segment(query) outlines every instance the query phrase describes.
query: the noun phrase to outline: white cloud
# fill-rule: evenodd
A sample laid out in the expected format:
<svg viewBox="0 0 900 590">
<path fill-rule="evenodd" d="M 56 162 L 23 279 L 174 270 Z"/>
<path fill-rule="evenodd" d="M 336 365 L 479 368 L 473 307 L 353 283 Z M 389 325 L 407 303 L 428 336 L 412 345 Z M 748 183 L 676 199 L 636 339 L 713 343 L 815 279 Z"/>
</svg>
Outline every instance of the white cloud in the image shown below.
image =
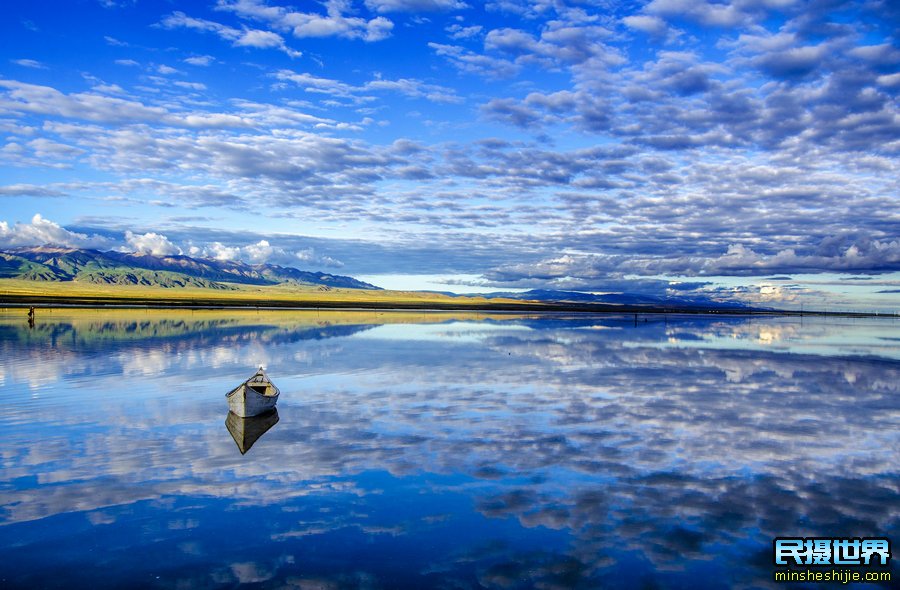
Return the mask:
<svg viewBox="0 0 900 590">
<path fill-rule="evenodd" d="M 191 65 L 198 66 L 208 66 L 215 61 L 215 57 L 208 55 L 201 56 L 194 56 L 184 59 L 183 61 Z"/>
<path fill-rule="evenodd" d="M 581 288 L 596 281 L 625 275 L 650 276 L 660 275 L 681 276 L 763 276 L 774 273 L 835 272 L 882 272 L 900 269 L 900 241 L 859 239 L 852 243 L 837 236 L 823 241 L 816 251 L 799 253 L 791 247 L 772 254 L 763 254 L 741 244 L 729 245 L 725 254 L 718 256 L 615 255 L 595 254 L 566 254 L 532 263 L 513 264 L 492 270 L 485 277 L 500 284 L 527 284 L 531 286 Z"/>
<path fill-rule="evenodd" d="M 486 49 L 502 52 L 515 57 L 517 63 L 541 65 L 552 68 L 562 64 L 578 64 L 591 60 L 611 65 L 623 63 L 624 59 L 617 52 L 602 41 L 612 35 L 609 30 L 600 26 L 569 26 L 562 23 L 545 29 L 537 39 L 530 33 L 519 29 L 505 28 L 492 30 L 486 35 L 484 45 Z"/>
<path fill-rule="evenodd" d="M 27 196 L 50 197 L 56 197 L 63 196 L 67 194 L 45 184 L 40 185 L 30 184 L 14 184 L 12 185 L 0 186 L 0 196 Z"/>
<path fill-rule="evenodd" d="M 365 4 L 369 9 L 380 13 L 399 12 L 427 12 L 457 10 L 469 8 L 467 4 L 459 0 L 365 0 Z"/>
<path fill-rule="evenodd" d="M 47 66 L 40 62 L 36 60 L 30 59 L 12 59 L 11 62 L 20 66 L 35 69 L 47 69 Z"/>
<path fill-rule="evenodd" d="M 117 59 L 114 63 L 118 65 L 129 67 L 139 67 L 140 63 L 132 59 Z"/>
<path fill-rule="evenodd" d="M 184 251 L 163 234 L 152 232 L 140 234 L 127 230 L 124 234 L 125 245 L 116 246 L 116 241 L 99 235 L 89 235 L 70 231 L 36 213 L 29 224 L 18 222 L 11 227 L 7 221 L 0 221 L 0 248 L 49 245 L 74 248 L 117 249 L 124 252 L 133 252 L 158 256 L 183 255 Z M 298 261 L 306 264 L 333 267 L 342 267 L 344 263 L 332 257 L 319 254 L 311 247 L 291 253 L 280 247 L 272 246 L 268 240 L 263 239 L 245 246 L 229 246 L 217 241 L 202 247 L 191 245 L 186 252 L 190 256 L 216 259 L 222 261 L 245 261 L 252 264 L 260 264 L 271 262 L 296 267 Z"/>
<path fill-rule="evenodd" d="M 126 243 L 131 250 L 138 253 L 150 254 L 158 256 L 178 255 L 182 254 L 182 250 L 171 242 L 170 242 L 166 236 L 152 232 L 141 234 L 135 234 L 130 231 L 126 231 L 125 236 Z"/>
<path fill-rule="evenodd" d="M 667 31 L 668 27 L 667 23 L 662 19 L 656 16 L 638 15 L 633 15 L 622 19 L 624 24 L 629 28 L 653 35 L 659 35 L 663 34 Z"/>
<path fill-rule="evenodd" d="M 516 75 L 520 69 L 519 65 L 508 60 L 475 53 L 459 46 L 429 42 L 428 46 L 438 55 L 445 58 L 455 67 L 462 72 L 500 78 L 510 77 Z"/>
<path fill-rule="evenodd" d="M 172 85 L 190 90 L 204 91 L 207 88 L 205 84 L 197 82 L 175 81 Z"/>
<path fill-rule="evenodd" d="M 55 116 L 101 123 L 151 123 L 193 128 L 250 127 L 251 123 L 238 116 L 224 113 L 185 113 L 171 112 L 161 107 L 146 105 L 140 102 L 88 92 L 65 94 L 53 88 L 8 80 L 0 80 L 0 109 L 9 112 Z M 188 82 L 182 84 L 174 84 L 194 90 L 204 90 L 205 85 Z"/>
<path fill-rule="evenodd" d="M 295 12 L 282 7 L 269 6 L 256 0 L 220 0 L 216 9 L 233 12 L 242 18 L 265 22 L 280 31 L 291 32 L 296 38 L 319 37 L 341 37 L 351 39 L 362 39 L 369 42 L 379 41 L 389 37 L 393 28 L 393 22 L 381 16 L 368 20 L 359 17 L 345 16 L 353 10 L 349 0 L 325 0 L 326 14 L 300 12 Z"/>
<path fill-rule="evenodd" d="M 198 255 L 202 257 L 211 258 L 224 261 L 237 260 L 240 258 L 241 249 L 238 247 L 230 247 L 226 246 L 220 242 L 214 242 L 197 251 L 192 248 L 192 255 Z"/>
<path fill-rule="evenodd" d="M 296 73 L 290 70 L 281 70 L 274 75 L 277 79 L 292 82 L 305 89 L 306 92 L 327 94 L 333 97 L 352 98 L 361 103 L 372 99 L 366 93 L 382 91 L 397 93 L 410 98 L 423 98 L 432 102 L 443 103 L 457 103 L 463 100 L 453 89 L 434 84 L 430 84 L 414 79 L 401 79 L 391 80 L 376 78 L 360 86 L 355 86 L 336 80 L 314 76 L 308 73 Z"/>
<path fill-rule="evenodd" d="M 137 0 L 98 0 L 99 4 L 105 8 L 110 9 L 127 7 L 133 5 Z"/>
<path fill-rule="evenodd" d="M 666 17 L 689 18 L 706 25 L 722 27 L 730 27 L 751 22 L 752 18 L 749 9 L 746 13 L 742 8 L 747 4 L 750 9 L 753 3 L 744 3 L 739 2 L 727 3 L 710 2 L 705 0 L 654 0 L 646 6 L 644 10 L 649 13 Z"/>
<path fill-rule="evenodd" d="M 95 92 L 113 94 L 126 94 L 125 90 L 117 84 L 108 84 L 103 83 L 95 85 L 91 88 Z"/>
<path fill-rule="evenodd" d="M 883 65 L 900 63 L 900 51 L 888 42 L 884 44 L 861 46 L 851 49 L 848 53 L 853 56 L 868 61 Z"/>
<path fill-rule="evenodd" d="M 81 248 L 98 248 L 110 246 L 111 240 L 98 235 L 89 235 L 70 231 L 47 219 L 43 218 L 41 214 L 35 214 L 29 224 L 18 222 L 11 227 L 6 221 L 0 221 L 0 246 L 5 247 L 51 245 Z"/>
<path fill-rule="evenodd" d="M 157 67 L 157 71 L 161 74 L 168 75 L 180 73 L 177 69 L 171 67 L 164 64 L 162 64 Z"/>
<path fill-rule="evenodd" d="M 295 252 L 295 258 L 307 264 L 318 264 L 331 267 L 341 267 L 345 265 L 339 260 L 328 256 L 317 254 L 313 248 L 308 248 Z"/>
<path fill-rule="evenodd" d="M 203 247 L 194 245 L 189 248 L 189 255 L 197 257 L 210 258 L 222 261 L 243 261 L 253 264 L 273 263 L 293 267 L 298 267 L 298 261 L 307 266 L 312 265 L 335 267 L 343 267 L 343 262 L 329 256 L 318 254 L 314 248 L 306 248 L 292 253 L 281 247 L 272 246 L 268 240 L 261 240 L 255 243 L 244 246 L 229 246 L 217 241 L 210 243 Z"/>
<path fill-rule="evenodd" d="M 0 93 L 0 109 L 35 114 L 63 116 L 93 121 L 110 122 L 118 122 L 140 120 L 158 120 L 166 115 L 166 111 L 158 107 L 149 107 L 134 101 L 88 93 L 65 94 L 51 87 L 30 84 L 9 80 L 0 80 L 0 89 L 6 89 L 6 93 Z"/>
<path fill-rule="evenodd" d="M 128 47 L 131 45 L 128 43 L 120 40 L 110 36 L 105 36 L 104 39 L 108 45 L 120 47 Z"/>
<path fill-rule="evenodd" d="M 242 248 L 242 251 L 250 262 L 255 263 L 262 263 L 269 259 L 275 251 L 271 246 L 267 240 L 260 240 L 259 242 Z"/>
<path fill-rule="evenodd" d="M 900 240 L 864 240 L 858 243 L 853 243 L 835 252 L 814 252 L 806 254 L 799 254 L 792 248 L 782 250 L 772 255 L 760 254 L 749 248 L 738 244 L 731 245 L 724 256 L 704 261 L 702 267 L 706 275 L 726 274 L 737 274 L 762 275 L 768 272 L 784 272 L 815 271 L 825 269 L 833 271 L 865 271 L 875 269 L 900 269 Z"/>
<path fill-rule="evenodd" d="M 28 146 L 31 147 L 37 157 L 44 159 L 64 159 L 73 158 L 84 153 L 84 150 L 49 140 L 45 138 L 39 138 L 28 142 Z"/>
<path fill-rule="evenodd" d="M 382 40 L 390 37 L 393 26 L 393 22 L 383 17 L 377 17 L 366 24 L 366 32 L 364 40 L 368 42 L 373 42 Z"/>
<path fill-rule="evenodd" d="M 295 58 L 302 56 L 302 52 L 296 51 L 288 47 L 281 36 L 273 32 L 247 28 L 238 29 L 212 21 L 190 17 L 181 11 L 177 11 L 167 17 L 159 24 L 163 27 L 168 29 L 179 28 L 185 28 L 214 33 L 223 39 L 231 42 L 234 47 L 275 48 L 281 50 L 290 57 Z"/>
<path fill-rule="evenodd" d="M 480 34 L 484 27 L 480 25 L 464 26 L 458 24 L 454 24 L 444 28 L 453 39 L 465 39 L 474 37 Z"/>
<path fill-rule="evenodd" d="M 900 73 L 893 73 L 895 74 L 884 75 L 878 76 L 877 81 L 879 85 L 887 87 L 893 87 L 900 86 Z"/>
<path fill-rule="evenodd" d="M 281 70 L 274 75 L 277 79 L 285 81 L 290 81 L 302 87 L 308 92 L 313 92 L 326 94 L 339 97 L 349 97 L 363 89 L 350 85 L 340 81 L 316 76 L 308 73 L 296 73 L 290 70 Z"/>
<path fill-rule="evenodd" d="M 280 35 L 269 31 L 255 30 L 247 30 L 234 42 L 235 46 L 246 46 L 260 48 L 278 48 L 284 46 L 284 41 Z"/>
</svg>

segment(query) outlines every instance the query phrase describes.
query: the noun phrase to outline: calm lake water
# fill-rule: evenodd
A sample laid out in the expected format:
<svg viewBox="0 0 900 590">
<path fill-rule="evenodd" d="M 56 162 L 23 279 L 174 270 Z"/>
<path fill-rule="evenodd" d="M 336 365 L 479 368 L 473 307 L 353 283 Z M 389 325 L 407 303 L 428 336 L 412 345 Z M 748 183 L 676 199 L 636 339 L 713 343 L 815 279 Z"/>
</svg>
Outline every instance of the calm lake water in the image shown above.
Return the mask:
<svg viewBox="0 0 900 590">
<path fill-rule="evenodd" d="M 198 311 L 40 311 L 30 329 L 23 309 L 0 312 L 0 588 L 297 588 L 686 588 L 773 587 L 773 536 L 890 537 L 895 557 L 890 570 L 900 580 L 900 321 L 890 319 L 550 316 L 427 313 Z M 225 394 L 253 373 L 261 363 L 282 391 L 276 415 L 254 422 L 229 421 Z"/>
</svg>

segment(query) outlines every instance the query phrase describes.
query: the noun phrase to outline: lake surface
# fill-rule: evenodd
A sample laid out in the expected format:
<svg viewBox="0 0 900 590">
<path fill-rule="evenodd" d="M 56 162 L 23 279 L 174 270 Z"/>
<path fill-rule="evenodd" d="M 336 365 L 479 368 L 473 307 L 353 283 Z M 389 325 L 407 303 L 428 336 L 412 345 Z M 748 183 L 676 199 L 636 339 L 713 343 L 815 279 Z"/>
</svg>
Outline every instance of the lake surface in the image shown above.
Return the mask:
<svg viewBox="0 0 900 590">
<path fill-rule="evenodd" d="M 0 585 L 5 588 L 335 588 L 686 588 L 773 587 L 773 537 L 889 537 L 900 547 L 900 323 L 897 319 L 545 316 L 432 313 L 78 310 L 39 310 L 32 329 L 23 310 L 0 310 Z M 245 424 L 229 420 L 225 395 L 262 364 L 282 391 L 275 417 Z"/>
</svg>

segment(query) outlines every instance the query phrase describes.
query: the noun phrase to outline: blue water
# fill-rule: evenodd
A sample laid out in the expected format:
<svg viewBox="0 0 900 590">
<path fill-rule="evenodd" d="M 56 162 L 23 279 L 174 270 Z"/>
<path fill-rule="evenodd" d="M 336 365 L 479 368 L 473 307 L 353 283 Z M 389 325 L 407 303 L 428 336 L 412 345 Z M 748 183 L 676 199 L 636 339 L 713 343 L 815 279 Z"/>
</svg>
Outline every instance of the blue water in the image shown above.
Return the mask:
<svg viewBox="0 0 900 590">
<path fill-rule="evenodd" d="M 900 322 L 890 319 L 556 316 L 413 313 L 219 312 L 40 310 L 32 329 L 23 310 L 0 310 L 0 586 L 4 588 L 447 588 L 773 588 L 772 539 L 777 536 L 887 537 L 900 547 Z M 253 373 L 261 363 L 282 391 L 276 422 L 247 445 L 226 426 L 226 393 Z"/>
</svg>

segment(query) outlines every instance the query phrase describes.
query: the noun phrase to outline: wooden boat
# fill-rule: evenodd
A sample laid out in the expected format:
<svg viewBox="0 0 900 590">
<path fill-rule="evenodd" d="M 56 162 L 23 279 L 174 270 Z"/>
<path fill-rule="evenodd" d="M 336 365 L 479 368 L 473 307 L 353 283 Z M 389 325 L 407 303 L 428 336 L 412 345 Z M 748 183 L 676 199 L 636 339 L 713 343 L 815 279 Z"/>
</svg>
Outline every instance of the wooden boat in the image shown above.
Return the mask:
<svg viewBox="0 0 900 590">
<path fill-rule="evenodd" d="M 280 392 L 278 388 L 274 385 L 265 373 L 261 366 L 254 375 L 226 395 L 231 412 L 242 418 L 256 416 L 274 409 Z"/>
<path fill-rule="evenodd" d="M 279 420 L 277 409 L 272 410 L 259 416 L 253 417 L 242 418 L 229 411 L 225 421 L 226 427 L 237 445 L 242 455 L 248 451 L 258 439 L 276 424 Z"/>
</svg>

